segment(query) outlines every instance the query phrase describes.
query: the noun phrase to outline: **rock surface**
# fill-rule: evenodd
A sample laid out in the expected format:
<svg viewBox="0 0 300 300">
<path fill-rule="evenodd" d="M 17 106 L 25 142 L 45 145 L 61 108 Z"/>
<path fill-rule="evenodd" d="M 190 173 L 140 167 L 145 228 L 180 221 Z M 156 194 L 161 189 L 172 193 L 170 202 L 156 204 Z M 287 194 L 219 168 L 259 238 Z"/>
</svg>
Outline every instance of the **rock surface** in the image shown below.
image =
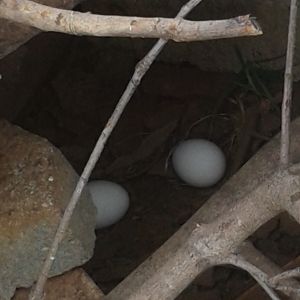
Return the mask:
<svg viewBox="0 0 300 300">
<path fill-rule="evenodd" d="M 48 280 L 45 286 L 45 298 L 42 300 L 75 300 L 103 300 L 104 296 L 102 292 L 96 285 L 83 269 L 77 268 L 61 275 L 54 277 Z M 13 300 L 28 300 L 30 289 L 20 288 L 22 289 L 18 289 L 13 298 Z"/>
<path fill-rule="evenodd" d="M 60 152 L 45 139 L 30 133 L 1 119 L 0 124 L 0 243 L 0 299 L 4 300 L 12 298 L 16 287 L 29 287 L 36 279 L 55 233 L 59 220 L 76 184 L 78 177 L 74 170 Z M 60 274 L 87 261 L 92 256 L 95 238 L 94 230 L 95 222 L 95 210 L 88 193 L 85 191 L 76 209 L 51 271 L 51 276 Z"/>
</svg>

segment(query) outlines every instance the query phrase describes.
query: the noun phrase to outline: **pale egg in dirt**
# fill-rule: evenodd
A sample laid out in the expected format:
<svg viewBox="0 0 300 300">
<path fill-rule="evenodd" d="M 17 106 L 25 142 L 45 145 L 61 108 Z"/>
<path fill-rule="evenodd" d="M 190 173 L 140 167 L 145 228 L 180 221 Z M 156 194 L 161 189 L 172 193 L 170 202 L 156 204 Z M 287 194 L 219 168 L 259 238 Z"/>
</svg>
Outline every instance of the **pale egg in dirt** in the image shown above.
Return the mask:
<svg viewBox="0 0 300 300">
<path fill-rule="evenodd" d="M 216 144 L 204 139 L 190 139 L 179 144 L 174 151 L 172 158 L 172 163 L 174 170 L 179 177 L 181 179 L 189 185 L 197 187 L 209 187 L 215 184 L 223 177 L 226 167 L 226 161 L 225 156 L 221 149 Z"/>
<path fill-rule="evenodd" d="M 87 186 L 90 192 L 93 202 L 96 207 L 97 211 L 96 222 L 96 229 L 104 228 L 114 224 L 120 220 L 126 213 L 129 207 L 129 196 L 126 190 L 120 185 L 116 183 L 108 181 L 100 180 L 96 180 L 88 183 Z"/>
</svg>

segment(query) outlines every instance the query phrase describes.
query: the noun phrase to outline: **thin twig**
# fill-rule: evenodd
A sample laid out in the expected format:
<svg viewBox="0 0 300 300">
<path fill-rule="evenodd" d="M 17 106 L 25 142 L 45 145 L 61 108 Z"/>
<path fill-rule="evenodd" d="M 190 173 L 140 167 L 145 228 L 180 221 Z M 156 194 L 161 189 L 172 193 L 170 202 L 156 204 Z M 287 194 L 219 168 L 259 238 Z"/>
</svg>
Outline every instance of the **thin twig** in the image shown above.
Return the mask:
<svg viewBox="0 0 300 300">
<path fill-rule="evenodd" d="M 272 300 L 276 300 L 280 299 L 274 291 L 274 289 L 281 291 L 288 295 L 299 295 L 300 293 L 299 288 L 291 286 L 286 283 L 280 284 L 281 281 L 289 279 L 293 277 L 300 277 L 300 268 L 295 268 L 295 269 L 283 272 L 271 278 L 264 272 L 246 260 L 242 255 L 238 254 L 232 254 L 224 260 L 220 259 L 221 262 L 218 262 L 218 264 L 228 264 L 233 265 L 242 269 L 248 272 L 257 282 L 265 291 L 270 297 Z"/>
<path fill-rule="evenodd" d="M 235 266 L 244 270 L 248 272 L 257 282 L 264 290 L 269 296 L 272 300 L 280 300 L 280 299 L 273 289 L 269 286 L 268 277 L 269 276 L 254 265 L 245 260 L 243 256 L 238 254 L 234 255 L 232 254 L 224 260 L 223 259 L 222 264 L 229 264 Z"/>
<path fill-rule="evenodd" d="M 290 133 L 290 128 L 292 92 L 293 82 L 293 67 L 294 53 L 296 38 L 296 32 L 297 10 L 297 0 L 291 0 L 290 9 L 290 14 L 289 27 L 287 48 L 286 61 L 285 75 L 284 82 L 284 93 L 282 105 L 281 137 L 280 162 L 281 167 L 286 168 L 289 164 Z"/>
<path fill-rule="evenodd" d="M 167 40 L 159 39 L 158 41 L 145 57 L 136 65 L 135 71 L 116 107 L 113 113 L 109 119 L 98 140 L 85 167 L 68 204 L 59 225 L 52 244 L 40 273 L 36 284 L 33 288 L 29 299 L 34 300 L 38 300 L 42 299 L 44 287 L 48 277 L 51 268 L 56 256 L 60 242 L 62 241 L 74 210 L 84 188 L 99 158 L 110 135 L 115 127 L 123 112 L 142 79 L 167 42 Z M 183 6 L 176 17 L 180 19 L 186 16 L 193 8 L 199 4 L 202 0 L 191 0 Z"/>
<path fill-rule="evenodd" d="M 270 281 L 273 285 L 279 284 L 279 282 L 285 279 L 291 278 L 292 277 L 296 277 L 300 278 L 300 267 L 297 267 L 297 268 L 290 270 L 288 270 L 277 275 L 273 277 Z"/>
<path fill-rule="evenodd" d="M 278 274 L 286 273 L 282 269 L 273 262 L 266 257 L 260 251 L 256 249 L 250 241 L 244 241 L 235 253 L 240 254 L 246 260 L 250 263 L 254 264 L 254 265 L 259 267 L 259 269 L 267 274 L 269 279 L 268 281 L 268 285 L 275 290 L 281 291 L 283 293 L 291 299 L 295 300 L 300 298 L 296 295 L 299 295 L 300 289 L 300 283 L 293 278 L 286 277 L 281 280 L 280 285 L 273 282 L 273 278 L 277 278 Z M 251 294 L 255 293 L 255 289 L 253 289 Z"/>
<path fill-rule="evenodd" d="M 288 295 L 292 295 L 294 300 L 295 299 L 299 299 L 300 293 L 300 288 L 297 286 L 291 286 L 286 284 L 286 280 L 289 280 L 293 278 L 299 278 L 300 276 L 300 267 L 296 267 L 296 268 L 282 272 L 279 274 L 269 279 L 269 286 Z"/>
<path fill-rule="evenodd" d="M 275 289 L 282 292 L 282 293 L 290 295 L 290 296 L 294 298 L 289 298 L 292 299 L 299 299 L 300 294 L 300 290 L 299 288 L 295 288 L 290 286 L 288 286 L 285 284 L 281 284 L 273 287 Z"/>
</svg>

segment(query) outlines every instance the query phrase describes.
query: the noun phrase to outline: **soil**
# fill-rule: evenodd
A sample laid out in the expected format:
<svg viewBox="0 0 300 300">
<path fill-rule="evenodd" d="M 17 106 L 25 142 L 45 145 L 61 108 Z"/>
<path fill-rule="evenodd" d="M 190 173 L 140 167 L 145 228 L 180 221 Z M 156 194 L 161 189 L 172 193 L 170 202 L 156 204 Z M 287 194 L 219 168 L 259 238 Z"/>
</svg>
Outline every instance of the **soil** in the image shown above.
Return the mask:
<svg viewBox="0 0 300 300">
<path fill-rule="evenodd" d="M 280 130 L 280 107 L 282 96 L 282 73 L 266 72 L 254 64 L 247 64 L 240 74 L 205 72 L 187 62 L 176 65 L 155 63 L 147 74 L 124 113 L 92 175 L 92 179 L 105 179 L 119 182 L 129 191 L 131 204 L 128 212 L 122 220 L 109 228 L 98 231 L 94 257 L 83 267 L 105 294 L 113 288 L 162 244 L 234 173 L 264 144 Z M 46 48 L 62 40 L 61 35 L 43 34 L 24 46 L 29 50 L 23 61 L 22 85 L 18 85 L 19 78 L 15 79 L 16 85 L 7 97 L 16 102 L 24 92 L 24 104 L 11 120 L 25 129 L 47 138 L 62 151 L 79 174 L 82 170 L 101 131 L 126 86 L 140 57 L 136 57 L 130 49 L 134 47 L 134 42 L 128 39 L 103 39 L 99 42 L 89 38 L 70 38 L 62 43 L 61 49 L 53 54 L 53 59 L 40 59 L 44 55 L 52 55 Z M 212 188 L 202 189 L 189 187 L 177 178 L 168 162 L 168 157 L 178 142 L 188 138 L 205 138 L 214 142 L 222 148 L 227 158 L 227 172 L 222 181 Z M 223 300 L 235 299 L 255 283 L 245 272 L 229 267 L 216 267 L 199 276 L 177 299 L 198 299 Z M 292 260 L 300 254 L 300 227 L 286 215 L 281 215 L 261 228 L 251 238 L 258 249 L 281 266 Z M 14 59 L 10 57 L 1 61 L 3 78 L 7 72 L 14 73 L 5 63 Z M 294 86 L 294 99 L 300 98 L 300 82 Z M 293 115 L 299 115 L 299 104 L 295 103 Z M 36 80 L 27 81 L 31 74 Z M 37 73 L 37 59 L 39 64 Z"/>
</svg>

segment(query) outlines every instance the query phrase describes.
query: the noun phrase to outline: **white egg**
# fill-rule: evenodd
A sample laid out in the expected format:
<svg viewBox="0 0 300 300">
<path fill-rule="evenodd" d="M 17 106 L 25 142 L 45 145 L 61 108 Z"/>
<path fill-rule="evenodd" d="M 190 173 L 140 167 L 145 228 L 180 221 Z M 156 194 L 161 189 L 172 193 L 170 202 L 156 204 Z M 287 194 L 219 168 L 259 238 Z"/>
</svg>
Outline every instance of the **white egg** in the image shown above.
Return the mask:
<svg viewBox="0 0 300 300">
<path fill-rule="evenodd" d="M 192 186 L 199 187 L 208 187 L 214 185 L 221 179 L 224 174 L 226 166 L 226 161 L 225 156 L 219 147 L 210 141 L 202 139 L 190 139 L 179 144 L 172 155 L 172 162 L 174 170 L 183 181 Z"/>
<path fill-rule="evenodd" d="M 124 216 L 128 209 L 129 205 L 129 196 L 126 190 L 121 186 L 113 182 L 100 180 L 96 180 L 91 182 L 87 184 L 89 190 L 93 201 L 97 209 L 96 224 L 96 229 L 107 227 L 117 222 Z"/>
</svg>

